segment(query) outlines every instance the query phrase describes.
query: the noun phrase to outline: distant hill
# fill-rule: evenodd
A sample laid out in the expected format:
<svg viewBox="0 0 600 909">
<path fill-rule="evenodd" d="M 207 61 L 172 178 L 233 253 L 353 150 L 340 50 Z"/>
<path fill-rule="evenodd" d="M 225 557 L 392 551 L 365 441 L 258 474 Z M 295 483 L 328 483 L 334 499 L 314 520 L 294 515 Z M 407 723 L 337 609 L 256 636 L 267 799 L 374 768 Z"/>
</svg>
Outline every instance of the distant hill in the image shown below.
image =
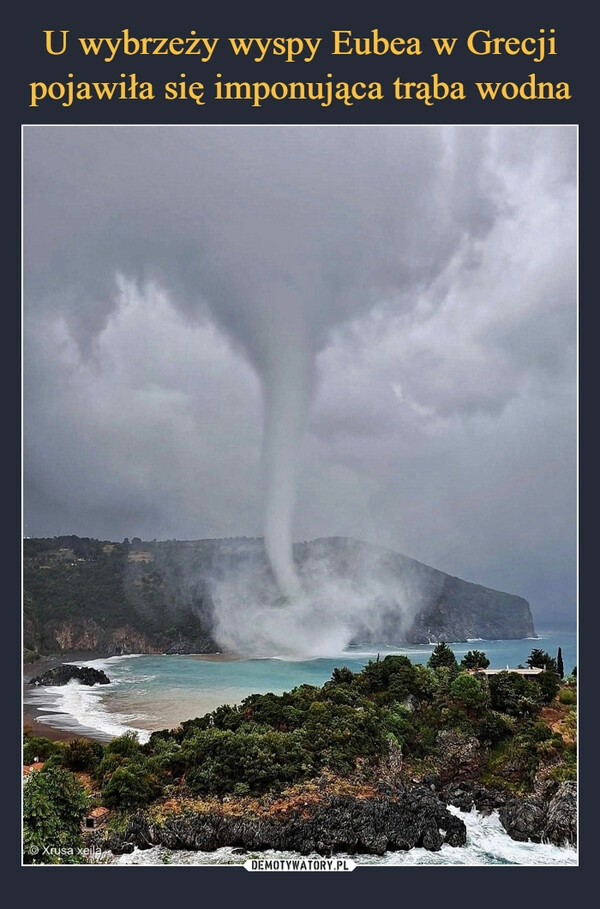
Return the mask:
<svg viewBox="0 0 600 909">
<path fill-rule="evenodd" d="M 220 585 L 236 578 L 260 578 L 261 606 L 286 609 L 271 576 L 262 538 L 239 538 L 186 541 L 103 541 L 73 536 L 24 540 L 24 648 L 41 653 L 79 651 L 100 654 L 168 652 L 172 653 L 213 652 L 223 649 L 215 633 L 215 597 Z M 339 585 L 341 606 L 350 592 L 355 606 L 348 620 L 353 642 L 418 643 L 475 639 L 521 639 L 535 635 L 529 604 L 523 598 L 461 580 L 395 552 L 347 538 L 334 537 L 295 544 L 294 556 L 302 582 L 318 597 L 320 584 Z"/>
</svg>

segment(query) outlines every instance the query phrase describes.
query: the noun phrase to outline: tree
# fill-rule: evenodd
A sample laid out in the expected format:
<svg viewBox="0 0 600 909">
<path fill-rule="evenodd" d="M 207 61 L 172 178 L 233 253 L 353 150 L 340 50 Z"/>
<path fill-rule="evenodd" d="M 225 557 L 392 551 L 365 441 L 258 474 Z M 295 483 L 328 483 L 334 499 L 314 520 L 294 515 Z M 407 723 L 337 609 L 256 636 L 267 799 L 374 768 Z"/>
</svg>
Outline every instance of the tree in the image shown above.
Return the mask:
<svg viewBox="0 0 600 909">
<path fill-rule="evenodd" d="M 450 690 L 451 697 L 457 701 L 468 711 L 474 711 L 476 714 L 480 709 L 486 705 L 489 697 L 487 689 L 478 679 L 471 675 L 462 673 L 453 681 Z"/>
<path fill-rule="evenodd" d="M 370 659 L 359 674 L 359 681 L 363 689 L 370 693 L 382 692 L 385 688 L 385 678 L 381 663 L 378 654 L 376 662 Z"/>
<path fill-rule="evenodd" d="M 23 800 L 23 864 L 81 864 L 84 860 L 79 850 L 82 846 L 81 821 L 90 804 L 90 800 L 84 788 L 74 774 L 60 767 L 47 770 L 35 771 L 29 775 L 24 785 Z"/>
<path fill-rule="evenodd" d="M 63 759 L 65 766 L 72 771 L 91 771 L 102 758 L 102 748 L 100 744 L 83 739 L 72 739 L 66 746 L 64 750 Z"/>
<path fill-rule="evenodd" d="M 441 667 L 456 668 L 458 665 L 455 655 L 451 648 L 442 640 L 434 649 L 427 663 L 427 666 L 434 669 Z"/>
<path fill-rule="evenodd" d="M 383 703 L 395 700 L 402 701 L 406 699 L 414 687 L 415 669 L 410 660 L 404 655 L 388 655 L 382 660 L 370 661 L 355 678 L 359 689 L 366 693 L 374 695 L 378 703 Z"/>
<path fill-rule="evenodd" d="M 432 702 L 439 687 L 439 680 L 434 670 L 427 666 L 419 664 L 414 667 L 414 675 L 410 691 L 410 694 L 414 696 L 417 701 Z"/>
<path fill-rule="evenodd" d="M 514 672 L 503 671 L 488 678 L 488 685 L 490 696 L 490 707 L 494 710 L 517 717 L 532 715 L 539 712 L 540 687 L 535 683 Z"/>
<path fill-rule="evenodd" d="M 560 679 L 562 680 L 564 677 L 564 667 L 562 655 L 562 650 L 560 646 L 558 649 L 556 661 L 557 667 L 557 671 Z"/>
<path fill-rule="evenodd" d="M 479 668 L 484 669 L 490 666 L 490 662 L 485 653 L 477 650 L 469 650 L 461 660 L 461 667 L 465 669 L 477 669 Z"/>
<path fill-rule="evenodd" d="M 532 649 L 531 653 L 526 662 L 530 668 L 540 668 L 557 673 L 557 661 L 546 652 L 540 649 Z"/>
<path fill-rule="evenodd" d="M 102 799 L 104 806 L 112 808 L 134 808 L 148 804 L 161 793 L 161 782 L 148 766 L 131 764 L 125 764 L 117 768 L 112 774 L 102 790 Z"/>
<path fill-rule="evenodd" d="M 539 687 L 540 691 L 540 699 L 543 704 L 550 704 L 554 699 L 559 691 L 560 685 L 558 677 L 555 671 L 548 670 L 541 673 L 536 677 L 535 682 Z"/>
<path fill-rule="evenodd" d="M 332 673 L 331 680 L 335 685 L 346 684 L 350 684 L 354 678 L 354 674 L 347 666 L 333 668 L 334 669 Z"/>
</svg>

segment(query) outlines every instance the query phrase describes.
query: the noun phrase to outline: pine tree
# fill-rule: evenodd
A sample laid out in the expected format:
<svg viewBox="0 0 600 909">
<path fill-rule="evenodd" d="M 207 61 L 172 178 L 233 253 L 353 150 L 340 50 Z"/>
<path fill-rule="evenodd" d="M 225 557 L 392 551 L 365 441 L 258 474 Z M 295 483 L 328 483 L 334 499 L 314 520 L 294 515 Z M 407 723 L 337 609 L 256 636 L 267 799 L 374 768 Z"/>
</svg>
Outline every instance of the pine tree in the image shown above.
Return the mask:
<svg viewBox="0 0 600 909">
<path fill-rule="evenodd" d="M 557 672 L 561 681 L 564 677 L 564 668 L 562 656 L 562 651 L 560 646 L 558 649 L 556 662 L 557 666 Z"/>
<path fill-rule="evenodd" d="M 456 668 L 458 664 L 454 653 L 450 647 L 442 640 L 434 649 L 427 663 L 427 666 L 434 669 L 444 666 L 451 668 Z"/>
<path fill-rule="evenodd" d="M 491 664 L 485 653 L 477 650 L 469 650 L 462 659 L 460 664 L 462 668 L 467 669 L 487 668 Z"/>
<path fill-rule="evenodd" d="M 530 654 L 526 662 L 529 667 L 533 668 L 535 667 L 545 669 L 545 670 L 557 673 L 558 672 L 556 660 L 550 656 L 547 652 L 540 649 L 533 649 Z"/>
</svg>

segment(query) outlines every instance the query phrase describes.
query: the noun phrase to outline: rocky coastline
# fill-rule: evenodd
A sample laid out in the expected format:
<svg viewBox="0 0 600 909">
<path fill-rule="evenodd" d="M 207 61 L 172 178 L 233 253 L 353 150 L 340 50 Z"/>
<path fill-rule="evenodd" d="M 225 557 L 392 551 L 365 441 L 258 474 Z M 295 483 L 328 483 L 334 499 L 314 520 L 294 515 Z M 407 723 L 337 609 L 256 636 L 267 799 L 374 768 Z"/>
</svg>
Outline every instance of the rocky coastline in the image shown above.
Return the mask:
<svg viewBox="0 0 600 909">
<path fill-rule="evenodd" d="M 160 844 L 174 850 L 180 849 L 211 851 L 224 846 L 231 846 L 252 850 L 290 850 L 305 855 L 312 853 L 328 856 L 338 852 L 382 854 L 389 850 L 404 850 L 419 846 L 435 851 L 440 849 L 443 843 L 458 847 L 466 843 L 465 824 L 452 814 L 434 794 L 423 786 L 397 793 L 393 798 L 384 795 L 365 799 L 354 796 L 334 796 L 288 810 L 283 817 L 263 816 L 237 816 L 224 810 L 167 815 L 161 822 L 154 821 L 142 811 L 132 815 L 123 833 L 109 834 L 104 846 L 117 854 Z"/>
<path fill-rule="evenodd" d="M 240 805 L 230 800 L 219 807 L 200 808 L 192 806 L 157 812 L 139 810 L 131 814 L 118 830 L 97 831 L 91 836 L 96 845 L 117 855 L 159 846 L 174 850 L 211 851 L 226 846 L 245 851 L 292 851 L 303 855 L 316 854 L 327 857 L 338 853 L 379 855 L 419 847 L 436 853 L 445 845 L 457 848 L 466 845 L 467 833 L 465 822 L 447 806 L 452 805 L 466 812 L 475 809 L 486 815 L 497 809 L 501 823 L 511 839 L 564 846 L 577 846 L 577 803 L 575 782 L 569 781 L 552 787 L 546 792 L 530 798 L 506 798 L 479 785 L 461 784 L 442 793 L 427 785 L 380 787 L 380 792 L 370 796 L 323 794 L 317 799 L 294 800 L 280 809 L 240 811 Z"/>
<path fill-rule="evenodd" d="M 404 757 L 396 746 L 374 767 L 359 757 L 350 773 L 333 773 L 326 764 L 317 774 L 286 787 L 204 787 L 194 776 L 196 764 L 209 773 L 209 757 L 192 760 L 192 750 L 211 738 L 213 726 L 200 718 L 179 729 L 159 732 L 153 746 L 131 746 L 131 779 L 141 780 L 160 757 L 162 769 L 168 749 L 172 752 L 161 794 L 156 791 L 145 802 L 127 801 L 104 787 L 92 793 L 98 803 L 112 808 L 105 826 L 86 832 L 86 842 L 117 855 L 159 846 L 169 849 L 211 852 L 224 846 L 246 852 L 270 850 L 329 856 L 342 853 L 379 855 L 418 847 L 433 852 L 467 845 L 467 828 L 462 812 L 476 811 L 485 816 L 494 813 L 511 840 L 576 848 L 578 828 L 577 783 L 559 763 L 564 748 L 571 748 L 573 730 L 561 725 L 567 711 L 556 698 L 551 706 L 542 707 L 536 727 L 526 720 L 528 738 L 522 748 L 503 754 L 501 763 L 490 767 L 491 744 L 477 737 L 475 724 L 439 729 L 427 759 Z M 349 694 L 351 679 L 335 676 L 314 700 L 317 712 L 325 710 L 329 699 Z M 270 720 L 273 725 L 281 713 L 280 699 L 256 697 L 251 705 L 259 717 L 267 705 L 271 711 Z M 215 713 L 216 738 L 235 735 L 225 725 L 237 718 L 233 709 L 225 716 Z M 30 685 L 62 668 L 74 673 L 85 668 L 64 664 L 30 680 Z M 408 670 L 411 666 L 389 656 L 380 666 Z M 347 741 L 361 733 L 348 714 Z M 248 742 L 266 747 L 260 731 L 249 734 Z M 356 710 L 359 715 L 371 704 L 358 700 Z M 177 759 L 182 746 L 188 750 L 187 762 Z M 371 685 L 377 661 L 365 675 Z M 538 739 L 544 744 L 536 751 Z"/>
<path fill-rule="evenodd" d="M 476 810 L 486 815 L 497 809 L 502 826 L 513 840 L 523 842 L 548 843 L 558 846 L 577 846 L 577 783 L 570 780 L 559 783 L 551 780 L 537 786 L 532 794 L 518 797 L 502 795 L 477 784 L 463 783 L 447 788 L 443 794 L 444 801 L 464 811 Z"/>
</svg>

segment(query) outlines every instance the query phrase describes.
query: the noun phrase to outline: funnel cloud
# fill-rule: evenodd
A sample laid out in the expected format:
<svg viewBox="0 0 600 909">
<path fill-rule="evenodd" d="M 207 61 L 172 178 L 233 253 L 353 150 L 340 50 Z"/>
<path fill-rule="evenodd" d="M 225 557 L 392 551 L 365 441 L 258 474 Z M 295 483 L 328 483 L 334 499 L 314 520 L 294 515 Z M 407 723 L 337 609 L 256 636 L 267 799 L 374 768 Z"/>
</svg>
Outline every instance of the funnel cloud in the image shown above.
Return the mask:
<svg viewBox="0 0 600 909">
<path fill-rule="evenodd" d="M 414 565 L 398 567 L 394 562 L 395 554 L 349 540 L 330 538 L 296 545 L 294 549 L 294 569 L 298 586 L 296 593 L 283 601 L 278 597 L 271 573 L 261 557 L 261 547 L 254 541 L 231 541 L 235 564 L 213 576 L 210 582 L 215 638 L 224 649 L 248 656 L 299 659 L 325 657 L 343 653 L 349 645 L 383 641 L 402 642 L 425 602 L 423 577 L 416 575 Z"/>
<path fill-rule="evenodd" d="M 576 130 L 560 126 L 163 126 L 25 126 L 24 131 L 24 534 L 34 537 L 71 533 L 103 539 L 264 536 L 271 574 L 282 597 L 303 620 L 281 631 L 288 638 L 318 618 L 317 594 L 327 597 L 325 577 L 317 590 L 294 558 L 293 541 L 338 534 L 381 544 L 457 575 L 522 595 L 551 620 L 574 612 L 575 568 Z"/>
</svg>

